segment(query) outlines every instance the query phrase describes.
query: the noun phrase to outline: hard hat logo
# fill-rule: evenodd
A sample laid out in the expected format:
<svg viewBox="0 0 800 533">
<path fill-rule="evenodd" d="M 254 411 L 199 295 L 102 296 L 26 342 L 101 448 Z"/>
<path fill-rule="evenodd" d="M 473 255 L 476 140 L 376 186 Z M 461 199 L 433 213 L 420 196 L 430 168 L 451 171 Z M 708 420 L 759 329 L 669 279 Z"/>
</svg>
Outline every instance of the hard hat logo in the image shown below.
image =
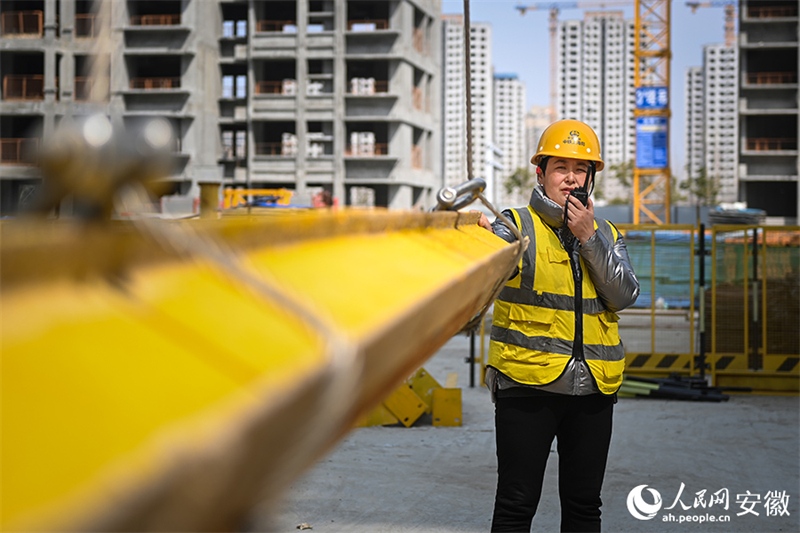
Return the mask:
<svg viewBox="0 0 800 533">
<path fill-rule="evenodd" d="M 565 144 L 571 144 L 579 146 L 584 146 L 587 144 L 581 140 L 580 134 L 577 130 L 570 131 L 570 137 L 563 140 L 562 142 Z"/>
</svg>

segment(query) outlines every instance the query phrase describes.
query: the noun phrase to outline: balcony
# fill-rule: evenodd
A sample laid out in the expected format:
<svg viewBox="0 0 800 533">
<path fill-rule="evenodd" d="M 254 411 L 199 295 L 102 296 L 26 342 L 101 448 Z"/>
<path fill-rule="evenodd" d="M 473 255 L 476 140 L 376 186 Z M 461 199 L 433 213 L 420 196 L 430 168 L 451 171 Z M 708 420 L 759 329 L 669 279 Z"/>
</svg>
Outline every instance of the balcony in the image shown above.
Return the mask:
<svg viewBox="0 0 800 533">
<path fill-rule="evenodd" d="M 130 25 L 135 26 L 177 26 L 181 24 L 181 14 L 147 14 L 145 15 L 134 15 L 130 17 Z"/>
<path fill-rule="evenodd" d="M 11 11 L 3 13 L 0 17 L 0 27 L 3 37 L 41 37 L 43 34 L 43 11 Z"/>
<path fill-rule="evenodd" d="M 374 78 L 351 78 L 349 94 L 360 96 L 368 96 L 378 94 L 385 94 L 389 92 L 389 84 L 388 80 L 377 80 Z"/>
<path fill-rule="evenodd" d="M 7 75 L 3 77 L 3 100 L 30 101 L 39 101 L 44 100 L 44 75 Z"/>
<path fill-rule="evenodd" d="M 798 9 L 797 5 L 773 6 L 760 6 L 756 3 L 752 3 L 747 5 L 747 18 L 754 19 L 779 18 L 793 18 L 798 16 Z"/>
<path fill-rule="evenodd" d="M 75 14 L 75 28 L 74 32 L 76 38 L 94 38 L 98 37 L 101 31 L 101 21 L 97 14 L 91 13 L 84 14 Z"/>
<path fill-rule="evenodd" d="M 296 133 L 288 129 L 294 127 L 294 124 L 289 122 L 263 122 L 254 127 L 255 142 L 254 149 L 254 155 L 281 158 L 294 158 L 298 152 L 298 143 Z"/>
<path fill-rule="evenodd" d="M 787 71 L 783 72 L 755 72 L 747 73 L 746 78 L 746 83 L 749 85 L 772 85 L 793 84 L 797 84 L 797 72 Z"/>
<path fill-rule="evenodd" d="M 137 90 L 143 90 L 147 91 L 152 90 L 166 90 L 179 89 L 181 86 L 181 77 L 158 77 L 156 78 L 131 78 L 129 85 L 130 89 Z"/>
<path fill-rule="evenodd" d="M 296 33 L 297 29 L 296 22 L 295 20 L 260 20 L 256 22 L 255 31 L 259 33 Z"/>
<path fill-rule="evenodd" d="M 0 164 L 19 165 L 35 165 L 35 154 L 39 147 L 39 138 L 2 138 L 0 141 Z"/>
<path fill-rule="evenodd" d="M 256 143 L 255 148 L 255 155 L 260 156 L 287 157 L 294 157 L 296 154 L 296 148 L 294 149 L 281 142 L 262 142 L 260 143 Z"/>
<path fill-rule="evenodd" d="M 424 162 L 422 147 L 418 145 L 413 145 L 411 152 L 411 164 L 412 168 L 417 169 L 424 169 L 423 160 Z"/>
<path fill-rule="evenodd" d="M 376 143 L 369 145 L 361 144 L 351 145 L 353 144 L 347 146 L 344 153 L 345 157 L 364 157 L 387 156 L 389 155 L 389 147 L 388 143 Z"/>
<path fill-rule="evenodd" d="M 383 19 L 355 19 L 353 20 L 348 20 L 347 27 L 348 31 L 357 32 L 370 32 L 380 30 L 388 30 L 390 27 L 389 20 Z"/>
<path fill-rule="evenodd" d="M 290 79 L 286 79 L 281 81 L 268 80 L 256 81 L 254 88 L 255 95 L 272 95 L 295 96 L 297 91 L 297 85 L 296 80 Z"/>
<path fill-rule="evenodd" d="M 424 97 L 422 89 L 418 87 L 414 87 L 412 91 L 412 104 L 414 108 L 421 111 L 425 109 L 424 101 Z"/>
<path fill-rule="evenodd" d="M 108 101 L 108 80 L 105 80 L 106 83 L 101 85 L 95 77 L 76 77 L 74 81 L 74 91 L 73 100 L 85 102 L 90 101 L 98 102 L 103 101 Z"/>
<path fill-rule="evenodd" d="M 413 46 L 420 54 L 424 55 L 428 55 L 428 47 L 424 32 L 421 28 L 415 28 L 413 36 Z"/>
<path fill-rule="evenodd" d="M 746 150 L 760 152 L 793 151 L 797 150 L 797 138 L 748 138 L 746 141 Z"/>
</svg>

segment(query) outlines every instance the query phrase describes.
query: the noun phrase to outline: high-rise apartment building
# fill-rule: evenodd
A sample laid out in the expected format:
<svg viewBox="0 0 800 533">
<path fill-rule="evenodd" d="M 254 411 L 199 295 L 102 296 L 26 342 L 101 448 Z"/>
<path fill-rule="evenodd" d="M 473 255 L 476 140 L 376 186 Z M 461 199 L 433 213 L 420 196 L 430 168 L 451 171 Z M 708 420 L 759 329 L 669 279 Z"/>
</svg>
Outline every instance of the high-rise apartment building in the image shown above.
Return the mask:
<svg viewBox="0 0 800 533">
<path fill-rule="evenodd" d="M 705 164 L 704 125 L 704 79 L 702 67 L 695 66 L 687 68 L 685 82 L 685 95 L 686 99 L 685 112 L 686 135 L 685 140 L 686 165 L 679 177 L 680 181 L 694 180 L 698 179 Z"/>
<path fill-rule="evenodd" d="M 400 208 L 429 207 L 440 184 L 440 0 L 123 0 L 101 0 L 110 13 L 108 22 L 96 16 L 91 0 L 5 0 L 1 3 L 0 68 L 4 82 L 0 113 L 2 123 L 1 212 L 10 214 L 38 181 L 38 173 L 27 154 L 48 136 L 63 117 L 84 115 L 99 110 L 132 126 L 155 116 L 168 118 L 177 138 L 172 193 L 161 200 L 165 210 L 191 210 L 201 182 L 218 182 L 227 187 L 291 188 L 300 202 L 307 201 L 313 191 L 327 188 L 342 205 L 364 197 L 378 205 Z M 110 79 L 109 90 L 93 103 L 99 84 L 93 77 Z M 103 24 L 110 24 L 110 45 L 96 46 Z M 107 57 L 109 66 L 105 72 L 90 68 Z"/>
<path fill-rule="evenodd" d="M 467 150 L 466 133 L 466 79 L 464 31 L 463 16 L 446 13 L 443 17 L 442 33 L 443 37 L 442 81 L 443 93 L 442 103 L 443 143 L 443 178 L 446 185 L 453 186 L 467 179 L 467 171 L 466 154 Z"/>
<path fill-rule="evenodd" d="M 462 15 L 443 15 L 443 63 L 444 79 L 443 113 L 444 131 L 444 162 L 443 171 L 445 183 L 450 186 L 467 180 L 466 94 L 464 23 Z M 490 162 L 487 153 L 494 153 L 488 148 L 493 144 L 494 122 L 494 91 L 491 26 L 487 23 L 470 22 L 470 81 L 472 126 L 472 163 L 473 177 L 486 178 L 486 167 Z"/>
<path fill-rule="evenodd" d="M 494 78 L 495 110 L 495 124 L 494 139 L 502 154 L 502 165 L 503 169 L 499 177 L 499 182 L 494 183 L 494 197 L 493 202 L 503 206 L 509 206 L 514 199 L 505 191 L 504 182 L 505 178 L 520 169 L 528 169 L 529 165 L 526 148 L 525 127 L 525 105 L 526 95 L 524 83 L 514 74 L 496 74 Z"/>
<path fill-rule="evenodd" d="M 527 112 L 525 117 L 526 137 L 526 161 L 529 166 L 525 167 L 534 170 L 530 163 L 530 159 L 536 151 L 538 147 L 538 142 L 542 134 L 550 123 L 550 111 L 549 106 L 532 106 Z"/>
<path fill-rule="evenodd" d="M 559 119 L 577 119 L 585 122 L 594 128 L 601 142 L 602 155 L 607 167 L 633 161 L 635 145 L 635 121 L 634 116 L 635 102 L 633 60 L 634 40 L 634 22 L 625 19 L 622 11 L 603 11 L 599 12 L 586 12 L 583 20 L 567 20 L 559 22 L 557 38 L 557 91 L 556 114 Z M 618 181 L 610 179 L 607 171 L 597 181 L 596 194 L 599 201 L 628 200 L 633 196 L 630 187 L 623 187 Z"/>
<path fill-rule="evenodd" d="M 768 216 L 796 224 L 800 214 L 800 159 L 798 155 L 798 133 L 800 129 L 800 114 L 798 110 L 798 2 L 794 0 L 739 0 L 739 7 L 739 132 L 739 199 L 747 203 L 748 207 L 765 210 Z"/>
<path fill-rule="evenodd" d="M 702 173 L 717 191 L 716 202 L 736 202 L 738 197 L 737 160 L 738 130 L 737 95 L 737 49 L 730 46 L 719 44 L 703 46 L 703 66 L 687 70 L 686 126 L 687 174 L 688 179 L 698 179 Z"/>
<path fill-rule="evenodd" d="M 704 46 L 703 54 L 704 94 L 704 135 L 705 157 L 704 165 L 708 178 L 718 185 L 719 192 L 717 198 L 718 202 L 732 202 L 737 200 L 738 181 L 737 176 L 737 147 L 738 143 L 737 110 L 737 82 L 738 70 L 736 49 L 723 45 Z"/>
</svg>

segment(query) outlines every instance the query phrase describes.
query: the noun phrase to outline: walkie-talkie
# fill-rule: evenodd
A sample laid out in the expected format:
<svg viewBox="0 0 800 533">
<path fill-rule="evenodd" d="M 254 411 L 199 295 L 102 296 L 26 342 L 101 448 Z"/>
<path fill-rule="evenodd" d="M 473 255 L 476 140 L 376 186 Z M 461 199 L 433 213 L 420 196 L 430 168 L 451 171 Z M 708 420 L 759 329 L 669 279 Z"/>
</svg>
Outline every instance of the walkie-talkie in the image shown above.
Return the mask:
<svg viewBox="0 0 800 533">
<path fill-rule="evenodd" d="M 570 192 L 570 196 L 577 198 L 581 202 L 584 207 L 588 207 L 588 200 L 589 194 L 587 190 L 583 187 L 579 187 L 574 189 Z"/>
<path fill-rule="evenodd" d="M 585 187 L 579 187 L 572 190 L 569 196 L 575 197 L 581 202 L 584 207 L 588 207 L 588 200 L 589 194 Z M 564 207 L 564 225 L 568 224 L 568 213 L 569 199 L 566 200 Z"/>
</svg>

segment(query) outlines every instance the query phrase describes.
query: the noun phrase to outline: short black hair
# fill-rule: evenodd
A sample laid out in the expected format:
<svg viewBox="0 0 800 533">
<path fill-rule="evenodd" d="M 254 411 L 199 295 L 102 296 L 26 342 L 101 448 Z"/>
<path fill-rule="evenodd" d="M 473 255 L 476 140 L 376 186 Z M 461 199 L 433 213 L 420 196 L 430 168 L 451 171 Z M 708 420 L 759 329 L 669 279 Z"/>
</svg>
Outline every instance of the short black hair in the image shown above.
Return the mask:
<svg viewBox="0 0 800 533">
<path fill-rule="evenodd" d="M 540 160 L 537 166 L 541 169 L 542 173 L 545 173 L 547 164 L 551 156 L 543 156 Z"/>
</svg>

